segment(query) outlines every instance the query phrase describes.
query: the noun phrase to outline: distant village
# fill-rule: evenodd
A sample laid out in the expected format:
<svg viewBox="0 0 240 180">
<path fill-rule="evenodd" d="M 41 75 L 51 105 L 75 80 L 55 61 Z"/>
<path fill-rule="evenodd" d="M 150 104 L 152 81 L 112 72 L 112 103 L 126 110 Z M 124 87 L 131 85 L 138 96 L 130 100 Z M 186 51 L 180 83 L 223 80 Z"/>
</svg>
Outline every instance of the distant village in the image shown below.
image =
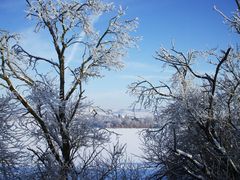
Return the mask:
<svg viewBox="0 0 240 180">
<path fill-rule="evenodd" d="M 128 114 L 122 115 L 124 114 L 115 114 L 113 115 L 96 115 L 94 118 L 94 123 L 97 127 L 114 128 L 152 128 L 157 127 L 157 123 L 155 122 L 153 117 L 149 116 L 141 117 L 137 117 L 131 114 L 130 115 Z"/>
</svg>

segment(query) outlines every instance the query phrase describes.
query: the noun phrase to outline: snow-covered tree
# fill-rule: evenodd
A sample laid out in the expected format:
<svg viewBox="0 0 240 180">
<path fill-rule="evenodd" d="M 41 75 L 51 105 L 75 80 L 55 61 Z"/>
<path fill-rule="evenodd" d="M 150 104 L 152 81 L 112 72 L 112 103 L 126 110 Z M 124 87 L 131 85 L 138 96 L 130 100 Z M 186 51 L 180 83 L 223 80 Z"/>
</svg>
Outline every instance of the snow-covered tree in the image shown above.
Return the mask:
<svg viewBox="0 0 240 180">
<path fill-rule="evenodd" d="M 12 35 L 4 31 L 0 31 L 0 56 L 1 60 L 0 79 L 0 85 L 14 95 L 25 111 L 23 120 L 24 127 L 30 131 L 31 135 L 35 137 L 37 141 L 45 143 L 45 146 L 28 147 L 35 156 L 44 165 L 46 170 L 54 172 L 58 178 L 65 179 L 76 170 L 74 162 L 81 147 L 101 144 L 107 137 L 104 131 L 91 127 L 91 123 L 88 123 L 88 116 L 86 116 L 86 109 L 90 105 L 85 103 L 84 86 L 89 79 L 102 76 L 101 72 L 104 68 L 108 70 L 115 69 L 121 69 L 123 65 L 122 59 L 126 53 L 128 48 L 133 47 L 138 39 L 130 35 L 131 31 L 135 30 L 137 26 L 137 19 L 128 20 L 123 17 L 125 13 L 121 6 L 117 11 L 112 3 L 106 3 L 100 0 L 89 0 L 81 1 L 71 0 L 67 1 L 59 0 L 27 0 L 27 17 L 36 22 L 35 32 L 43 30 L 47 32 L 49 36 L 49 43 L 51 43 L 57 57 L 41 57 L 33 55 L 18 44 L 19 39 L 17 35 Z M 78 59 L 71 63 L 68 58 L 69 50 L 74 46 L 78 46 Z M 107 14 L 101 21 L 102 24 L 100 30 L 95 29 L 94 23 L 95 19 L 101 18 L 102 14 Z"/>
<path fill-rule="evenodd" d="M 239 118 L 240 108 L 240 103 L 239 99 L 240 91 L 240 72 L 239 49 L 228 48 L 224 51 L 219 52 L 215 49 L 202 52 L 198 51 L 190 51 L 186 53 L 176 50 L 174 46 L 169 50 L 163 47 L 157 52 L 155 58 L 169 68 L 174 70 L 170 83 L 166 82 L 161 82 L 157 85 L 146 80 L 143 80 L 132 83 L 130 87 L 132 93 L 138 96 L 137 102 L 141 104 L 146 108 L 153 108 L 160 127 L 156 129 L 149 129 L 144 132 L 145 153 L 144 157 L 148 163 L 159 169 L 153 174 L 153 178 L 160 179 L 167 176 L 169 179 L 182 178 L 187 179 L 191 178 L 196 179 L 239 179 L 240 175 L 240 158 L 239 154 L 240 130 Z M 209 62 L 209 68 L 213 71 L 204 73 L 197 71 L 195 63 L 199 60 L 205 61 Z M 238 22 L 239 10 L 232 17 L 226 19 L 238 33 L 239 20 Z"/>
<path fill-rule="evenodd" d="M 21 160 L 23 155 L 23 153 L 21 150 L 22 146 L 19 142 L 19 138 L 20 138 L 19 134 L 15 129 L 15 124 L 14 120 L 17 116 L 17 112 L 14 110 L 16 106 L 15 103 L 12 103 L 12 98 L 8 96 L 4 96 L 0 97 L 0 179 L 9 179 L 16 178 L 18 175 L 17 171 L 16 173 L 16 168 L 21 164 Z"/>
</svg>

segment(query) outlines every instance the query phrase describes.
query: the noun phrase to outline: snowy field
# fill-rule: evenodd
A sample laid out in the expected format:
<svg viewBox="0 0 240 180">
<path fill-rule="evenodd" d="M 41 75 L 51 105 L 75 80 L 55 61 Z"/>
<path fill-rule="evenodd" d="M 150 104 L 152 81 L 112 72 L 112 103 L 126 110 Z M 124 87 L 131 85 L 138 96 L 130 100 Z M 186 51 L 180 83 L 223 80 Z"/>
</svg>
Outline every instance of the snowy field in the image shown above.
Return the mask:
<svg viewBox="0 0 240 180">
<path fill-rule="evenodd" d="M 110 141 L 104 145 L 106 149 L 112 149 L 114 145 L 115 145 L 118 141 L 120 145 L 125 145 L 127 158 L 130 161 L 137 162 L 141 162 L 141 158 L 139 157 L 143 155 L 143 153 L 141 150 L 142 144 L 140 136 L 141 131 L 143 131 L 143 128 L 108 128 L 107 130 L 112 133 L 110 136 Z M 34 150 L 39 150 L 38 147 L 40 147 L 45 150 L 45 144 L 43 141 L 39 141 L 35 143 L 33 140 L 29 139 L 25 139 L 26 144 L 28 148 L 30 148 Z M 87 154 L 92 152 L 92 147 L 90 147 L 85 149 L 80 150 L 80 154 L 82 154 L 87 153 Z M 104 152 L 103 155 L 105 154 Z"/>
<path fill-rule="evenodd" d="M 114 133 L 111 137 L 111 142 L 109 142 L 110 147 L 115 141 L 116 143 L 118 139 L 120 143 L 121 144 L 126 144 L 126 152 L 129 159 L 135 162 L 137 162 L 141 161 L 140 157 L 139 156 L 143 155 L 143 152 L 141 150 L 142 143 L 140 137 L 140 132 L 144 129 L 132 128 L 112 128 L 114 129 L 109 129 L 109 130 L 114 132 L 118 134 L 119 135 L 114 135 Z"/>
</svg>

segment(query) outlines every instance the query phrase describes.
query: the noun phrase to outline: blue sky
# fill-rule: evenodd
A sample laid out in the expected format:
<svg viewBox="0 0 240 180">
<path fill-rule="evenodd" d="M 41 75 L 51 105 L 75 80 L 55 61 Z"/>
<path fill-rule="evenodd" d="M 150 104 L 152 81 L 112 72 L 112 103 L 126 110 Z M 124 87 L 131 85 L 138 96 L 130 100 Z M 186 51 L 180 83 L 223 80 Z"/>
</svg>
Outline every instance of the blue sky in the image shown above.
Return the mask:
<svg viewBox="0 0 240 180">
<path fill-rule="evenodd" d="M 125 64 L 125 68 L 121 71 L 104 72 L 105 77 L 101 79 L 96 79 L 88 82 L 86 89 L 87 96 L 97 105 L 106 108 L 117 109 L 128 108 L 135 99 L 126 93 L 128 85 L 140 76 L 152 81 L 163 80 L 167 80 L 170 75 L 169 70 L 163 71 L 161 64 L 152 57 L 158 49 L 162 46 L 169 48 L 171 47 L 171 41 L 174 41 L 176 48 L 185 52 L 189 49 L 200 50 L 205 50 L 213 48 L 225 49 L 230 45 L 235 45 L 239 39 L 224 22 L 222 17 L 213 9 L 214 4 L 225 13 L 229 16 L 236 8 L 234 0 L 201 0 L 199 1 L 193 0 L 115 0 L 114 3 L 122 6 L 127 9 L 126 16 L 130 18 L 139 17 L 139 27 L 134 35 L 143 37 L 139 44 L 139 48 L 130 50 L 124 60 Z M 25 0 L 0 0 L 0 28 L 5 29 L 11 32 L 21 33 L 24 47 L 39 55 L 44 53 L 48 56 L 53 54 L 50 50 L 48 42 L 44 33 L 40 34 L 33 33 L 34 23 L 25 18 Z M 199 71 L 204 71 L 208 67 L 199 66 Z"/>
</svg>

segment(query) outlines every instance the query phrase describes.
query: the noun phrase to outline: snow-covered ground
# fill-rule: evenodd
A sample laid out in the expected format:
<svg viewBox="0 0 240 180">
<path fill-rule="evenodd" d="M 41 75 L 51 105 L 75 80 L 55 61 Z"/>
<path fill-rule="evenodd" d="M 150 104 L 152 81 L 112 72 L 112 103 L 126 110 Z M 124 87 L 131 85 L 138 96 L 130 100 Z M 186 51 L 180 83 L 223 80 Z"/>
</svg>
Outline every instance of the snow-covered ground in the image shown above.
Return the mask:
<svg viewBox="0 0 240 180">
<path fill-rule="evenodd" d="M 128 128 L 115 128 L 111 129 L 108 129 L 120 135 L 114 135 L 116 134 L 111 135 L 111 142 L 109 142 L 109 146 L 110 145 L 117 142 L 118 139 L 121 144 L 126 144 L 126 152 L 129 159 L 135 162 L 137 162 L 141 161 L 141 158 L 139 156 L 143 155 L 143 152 L 141 151 L 142 141 L 141 143 L 140 132 L 144 129 Z"/>
<path fill-rule="evenodd" d="M 131 163 L 142 163 L 143 161 L 141 157 L 143 153 L 141 149 L 142 145 L 140 134 L 144 129 L 142 128 L 108 128 L 108 131 L 113 132 L 115 132 L 110 135 L 110 140 L 108 143 L 104 144 L 104 147 L 109 150 L 112 150 L 114 145 L 115 145 L 118 141 L 120 145 L 125 145 L 126 151 L 126 152 L 122 160 L 126 160 Z M 45 145 L 42 141 L 38 141 L 37 143 L 32 142 L 31 139 L 29 139 L 25 141 L 28 146 L 28 148 L 30 148 L 34 150 L 39 150 L 38 148 L 40 147 L 44 149 L 45 149 Z M 87 147 L 89 148 L 81 148 L 78 154 L 82 156 L 80 157 L 86 157 L 91 153 L 93 152 L 91 147 Z M 78 156 L 75 160 L 76 164 L 77 164 L 81 161 Z M 102 153 L 103 157 L 105 156 L 108 157 L 107 153 L 104 150 Z"/>
</svg>

